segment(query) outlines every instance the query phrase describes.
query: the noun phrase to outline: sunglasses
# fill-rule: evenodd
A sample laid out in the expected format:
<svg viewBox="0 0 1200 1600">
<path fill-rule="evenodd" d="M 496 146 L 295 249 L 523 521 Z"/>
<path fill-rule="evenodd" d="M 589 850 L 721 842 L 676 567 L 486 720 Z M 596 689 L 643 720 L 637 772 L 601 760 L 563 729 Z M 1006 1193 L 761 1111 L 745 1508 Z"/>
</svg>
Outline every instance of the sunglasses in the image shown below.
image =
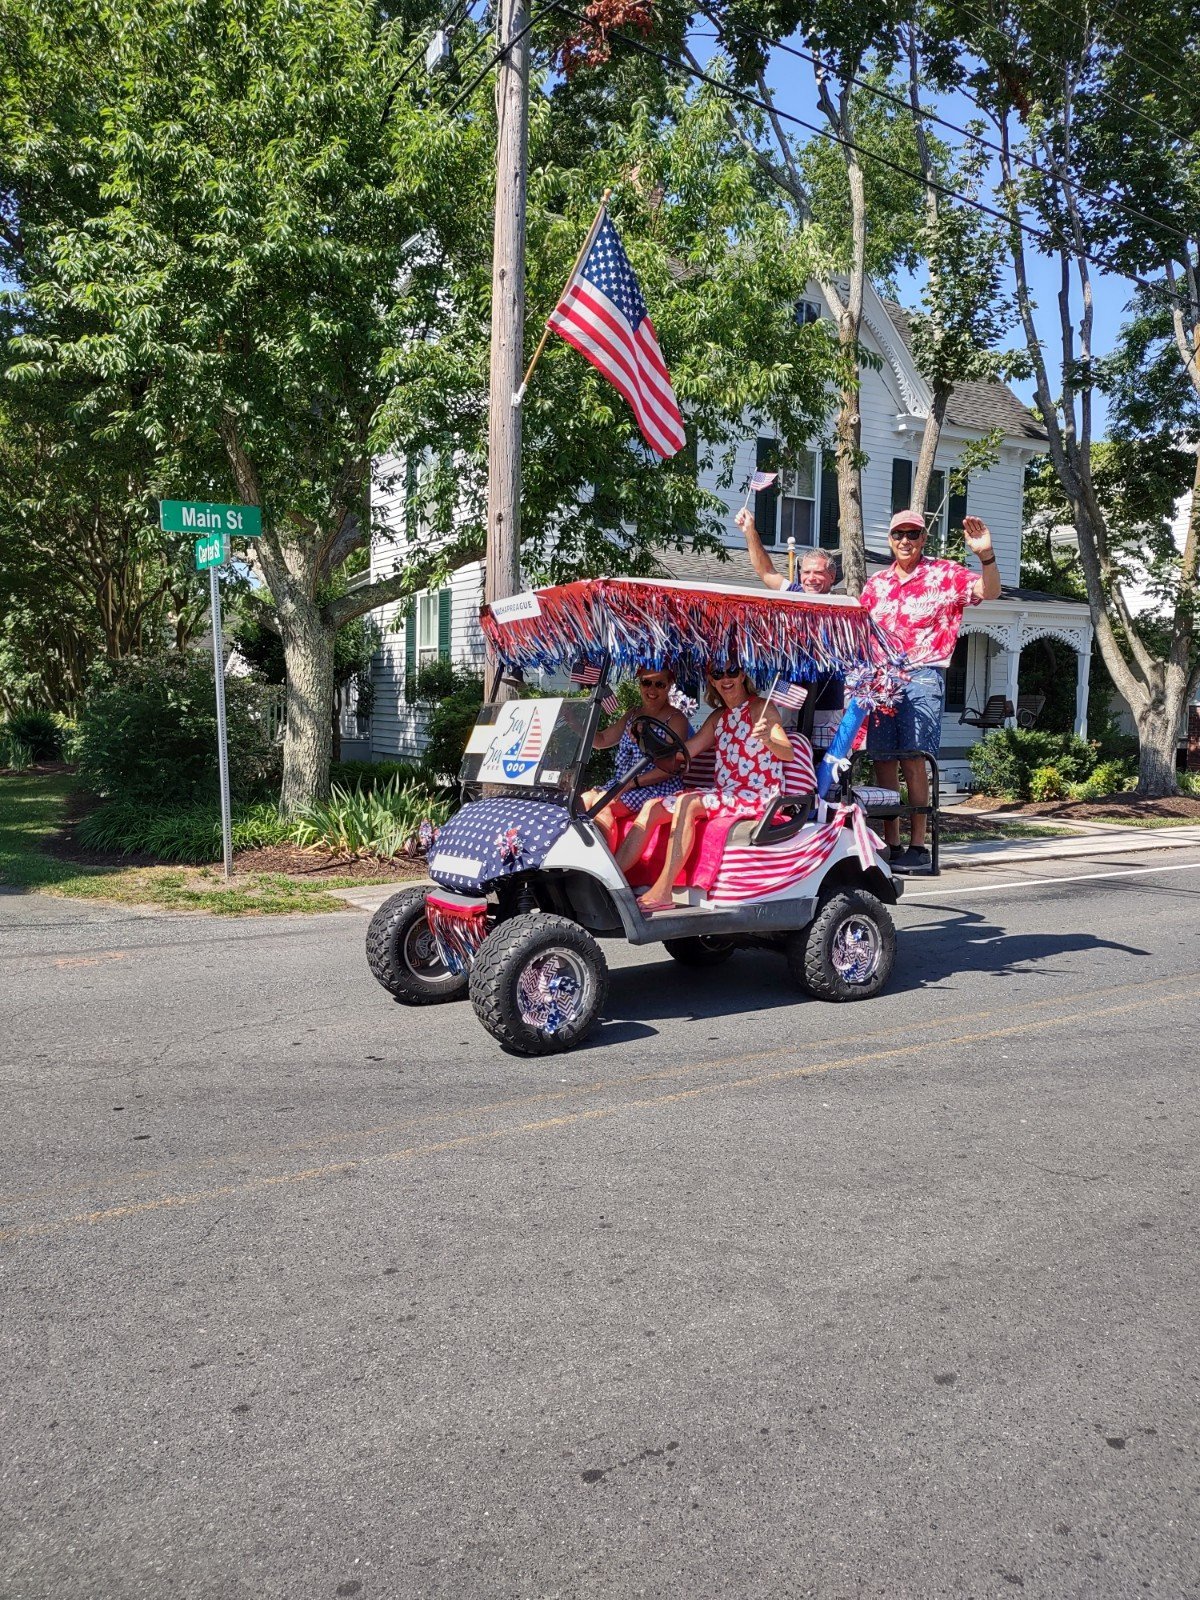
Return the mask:
<svg viewBox="0 0 1200 1600">
<path fill-rule="evenodd" d="M 890 537 L 893 542 L 899 543 L 904 542 L 908 543 L 919 542 L 925 538 L 926 534 L 924 530 L 905 530 L 892 533 Z"/>
<path fill-rule="evenodd" d="M 641 678 L 638 685 L 643 689 L 664 689 L 668 686 L 665 679 L 657 678 Z"/>
</svg>

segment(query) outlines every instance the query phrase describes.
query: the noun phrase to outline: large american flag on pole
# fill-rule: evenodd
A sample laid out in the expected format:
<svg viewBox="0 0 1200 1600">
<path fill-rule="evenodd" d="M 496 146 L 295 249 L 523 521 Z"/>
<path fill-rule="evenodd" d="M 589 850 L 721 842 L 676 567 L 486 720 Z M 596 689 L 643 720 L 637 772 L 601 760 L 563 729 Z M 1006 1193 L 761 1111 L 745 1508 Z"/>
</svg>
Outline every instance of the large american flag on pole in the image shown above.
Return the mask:
<svg viewBox="0 0 1200 1600">
<path fill-rule="evenodd" d="M 631 406 L 647 444 L 661 457 L 674 456 L 686 443 L 683 420 L 641 290 L 616 230 L 605 213 L 583 261 L 548 320 L 548 324 L 610 380 Z"/>
</svg>

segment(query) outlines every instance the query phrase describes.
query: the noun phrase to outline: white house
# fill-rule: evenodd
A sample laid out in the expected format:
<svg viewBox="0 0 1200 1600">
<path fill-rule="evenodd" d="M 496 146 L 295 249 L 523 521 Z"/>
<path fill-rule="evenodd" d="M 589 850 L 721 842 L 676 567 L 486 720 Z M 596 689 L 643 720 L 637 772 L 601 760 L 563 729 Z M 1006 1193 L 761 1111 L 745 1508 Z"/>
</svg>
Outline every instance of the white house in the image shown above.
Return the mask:
<svg viewBox="0 0 1200 1600">
<path fill-rule="evenodd" d="M 1041 451 L 1044 436 L 1032 415 L 1004 384 L 989 382 L 959 385 L 951 396 L 928 506 L 939 509 L 934 528 L 936 542 L 969 511 L 983 518 L 992 530 L 1004 591 L 1000 599 L 969 610 L 949 677 L 941 763 L 944 781 L 966 778 L 965 752 L 982 734 L 959 716 L 982 711 L 992 695 L 1018 706 L 1020 650 L 1037 639 L 1051 637 L 1067 642 L 1077 656 L 1077 729 L 1085 731 L 1091 631 L 1086 606 L 1019 588 L 1024 470 L 1030 459 Z M 864 341 L 880 358 L 879 370 L 863 369 L 861 396 L 864 516 L 869 559 L 885 560 L 891 511 L 906 505 L 931 396 L 911 357 L 904 311 L 867 288 Z M 459 569 L 448 588 L 420 596 L 403 613 L 395 606 L 380 611 L 384 642 L 374 665 L 375 697 L 369 735 L 349 722 L 344 734 L 362 733 L 361 744 L 347 743 L 347 751 L 378 759 L 419 755 L 422 745 L 421 715 L 404 694 L 415 669 L 438 656 L 481 667 L 484 651 L 477 619 L 484 586 L 481 562 Z M 799 551 L 814 544 L 837 548 L 837 493 L 831 459 L 815 445 L 803 462 L 756 502 L 756 521 L 780 571 L 784 570 L 790 536 Z M 741 446 L 730 491 L 706 484 L 729 504 L 728 559 L 695 550 L 661 552 L 663 575 L 733 586 L 756 582 L 733 521 L 744 485 L 774 441 L 748 436 Z M 946 475 L 966 443 L 999 428 L 1004 436 L 995 466 L 968 482 L 966 495 L 945 494 Z M 374 512 L 403 538 L 406 497 L 394 463 L 380 480 L 396 486 L 377 493 Z M 796 312 L 809 319 L 827 313 L 815 284 Z M 390 571 L 395 554 L 384 547 L 373 553 L 373 576 Z"/>
</svg>

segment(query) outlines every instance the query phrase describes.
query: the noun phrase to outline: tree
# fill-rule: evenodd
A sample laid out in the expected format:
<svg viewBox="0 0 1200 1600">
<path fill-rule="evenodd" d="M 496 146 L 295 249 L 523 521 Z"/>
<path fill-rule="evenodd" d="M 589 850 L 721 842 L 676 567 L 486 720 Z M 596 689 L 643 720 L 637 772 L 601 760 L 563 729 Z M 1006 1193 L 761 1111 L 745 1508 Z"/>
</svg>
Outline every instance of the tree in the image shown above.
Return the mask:
<svg viewBox="0 0 1200 1600">
<path fill-rule="evenodd" d="M 1200 291 L 1197 287 L 1197 101 L 1194 87 L 1200 47 L 1185 16 L 1172 20 L 1166 7 L 1137 12 L 1136 26 L 1113 9 L 1099 23 L 1095 15 L 1020 0 L 987 18 L 967 7 L 957 14 L 957 27 L 981 65 L 964 80 L 993 117 L 1000 137 L 1001 197 L 1009 218 L 1008 240 L 1020 317 L 1053 466 L 1070 508 L 1097 643 L 1113 682 L 1131 707 L 1139 736 L 1139 793 L 1156 796 L 1175 792 L 1174 744 L 1182 711 L 1195 687 L 1195 605 L 1200 539 L 1195 503 L 1184 547 L 1160 569 L 1169 596 L 1166 635 L 1157 646 L 1137 620 L 1127 589 L 1121 552 L 1130 542 L 1107 505 L 1096 475 L 1094 409 L 1106 371 L 1094 341 L 1093 276 L 1097 269 L 1157 273 L 1150 292 L 1169 313 L 1176 360 L 1195 394 L 1200 373 Z M 1053 312 L 1040 311 L 1031 292 L 1027 259 L 1032 228 L 1038 248 L 1056 258 L 1061 288 Z M 1145 29 L 1172 40 L 1173 86 L 1168 97 L 1144 60 Z M 1045 349 L 1052 343 L 1062 354 L 1061 383 L 1052 382 Z M 1185 430 L 1183 413 L 1161 411 L 1162 426 Z"/>
<path fill-rule="evenodd" d="M 282 803 L 290 810 L 327 789 L 332 727 L 334 639 L 343 623 L 425 584 L 455 553 L 412 549 L 402 570 L 383 583 L 338 593 L 331 579 L 369 535 L 366 511 L 371 431 L 390 384 L 382 375 L 383 354 L 408 331 L 438 323 L 441 282 L 433 273 L 402 278 L 416 239 L 446 239 L 477 226 L 480 208 L 469 203 L 487 164 L 477 125 L 426 115 L 402 76 L 412 32 L 363 0 L 312 0 L 300 9 L 278 0 L 217 0 L 203 7 L 165 0 L 149 11 L 129 0 L 62 5 L 26 0 L 5 24 L 24 69 L 4 77 L 5 114 L 16 135 L 0 159 L 0 187 L 8 196 L 4 263 L 18 283 L 20 330 L 11 341 L 19 379 L 92 382 L 115 427 L 134 426 L 153 444 L 161 490 L 182 498 L 236 499 L 263 507 L 263 533 L 253 555 L 272 593 L 287 662 L 288 700 Z"/>
</svg>

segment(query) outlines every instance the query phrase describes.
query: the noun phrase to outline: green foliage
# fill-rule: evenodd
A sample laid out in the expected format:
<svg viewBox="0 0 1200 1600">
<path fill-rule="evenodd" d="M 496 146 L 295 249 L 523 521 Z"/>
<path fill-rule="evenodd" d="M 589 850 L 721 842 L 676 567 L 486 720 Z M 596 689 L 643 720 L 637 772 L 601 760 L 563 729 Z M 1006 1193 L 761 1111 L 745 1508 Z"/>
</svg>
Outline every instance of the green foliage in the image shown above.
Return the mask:
<svg viewBox="0 0 1200 1600">
<path fill-rule="evenodd" d="M 1029 788 L 1029 798 L 1036 802 L 1052 801 L 1064 798 L 1066 791 L 1066 785 L 1061 773 L 1057 767 L 1052 765 L 1044 765 L 1034 769 L 1030 775 Z"/>
<path fill-rule="evenodd" d="M 221 860 L 222 834 L 219 804 L 202 803 L 187 807 L 153 806 L 117 798 L 102 805 L 82 819 L 76 827 L 76 839 L 84 848 L 108 854 L 145 854 L 165 862 L 203 865 Z M 235 811 L 231 830 L 234 852 L 290 842 L 290 830 L 272 802 L 261 802 Z"/>
<path fill-rule="evenodd" d="M 440 825 L 450 814 L 454 802 L 434 795 L 427 786 L 414 780 L 404 784 L 397 778 L 371 791 L 349 790 L 333 784 L 329 799 L 310 806 L 292 825 L 292 840 L 303 847 L 321 849 L 339 856 L 392 858 L 405 852 L 405 848 L 416 835 L 422 821 Z"/>
<path fill-rule="evenodd" d="M 15 739 L 28 746 L 35 761 L 55 760 L 61 757 L 63 748 L 63 729 L 59 722 L 52 714 L 44 712 L 28 712 L 17 714 L 9 718 L 4 730 L 11 739 Z"/>
<path fill-rule="evenodd" d="M 449 662 L 439 661 L 424 668 L 417 677 L 416 702 L 427 714 L 427 742 L 423 757 L 423 767 L 438 781 L 454 780 L 458 773 L 467 741 L 477 719 L 483 698 L 483 681 L 479 675 Z"/>
<path fill-rule="evenodd" d="M 424 776 L 421 766 L 403 761 L 383 761 L 377 762 L 345 760 L 333 763 L 331 770 L 331 781 L 345 790 L 356 790 L 365 793 L 393 781 L 405 786 L 414 781 L 422 781 Z"/>
<path fill-rule="evenodd" d="M 1100 761 L 1089 776 L 1082 781 L 1068 785 L 1069 798 L 1076 800 L 1091 801 L 1128 791 L 1136 784 L 1137 772 L 1136 753 L 1133 757 Z"/>
<path fill-rule="evenodd" d="M 207 800 L 218 791 L 215 699 L 211 663 L 205 654 L 119 663 L 98 676 L 81 709 L 73 750 L 82 784 L 102 797 L 161 807 Z M 247 799 L 262 793 L 278 776 L 278 748 L 266 740 L 261 686 L 248 679 L 227 679 L 225 686 L 231 791 Z"/>
<path fill-rule="evenodd" d="M 33 749 L 6 729 L 0 729 L 0 767 L 19 772 L 25 770 L 34 764 Z"/>
<path fill-rule="evenodd" d="M 967 757 L 972 773 L 972 788 L 984 794 L 1011 799 L 1030 799 L 1035 772 L 1052 768 L 1061 786 L 1084 779 L 1091 773 L 1096 761 L 1096 749 L 1074 734 L 1051 734 L 1038 731 L 1003 728 L 990 733 L 971 748 Z"/>
</svg>

